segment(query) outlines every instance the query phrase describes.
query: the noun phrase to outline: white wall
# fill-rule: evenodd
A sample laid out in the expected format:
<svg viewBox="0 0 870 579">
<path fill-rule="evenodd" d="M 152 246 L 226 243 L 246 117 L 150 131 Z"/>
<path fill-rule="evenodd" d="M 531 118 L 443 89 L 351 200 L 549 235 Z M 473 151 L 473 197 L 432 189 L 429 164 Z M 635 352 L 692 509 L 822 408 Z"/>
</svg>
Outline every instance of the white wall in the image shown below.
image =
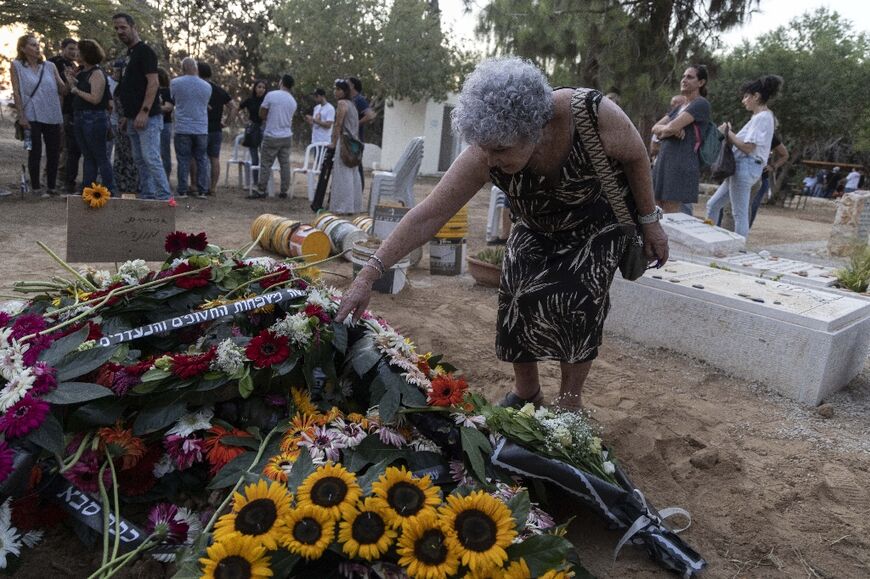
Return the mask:
<svg viewBox="0 0 870 579">
<path fill-rule="evenodd" d="M 443 126 L 444 104 L 455 105 L 459 96 L 450 92 L 445 102 L 437 102 L 433 101 L 413 103 L 406 101 L 391 101 L 385 108 L 381 158 L 380 167 L 388 170 L 392 168 L 404 150 L 411 138 L 424 135 L 424 154 L 420 171 L 421 175 L 431 175 L 439 173 L 438 169 L 442 130 L 450 130 L 449 125 Z"/>
</svg>

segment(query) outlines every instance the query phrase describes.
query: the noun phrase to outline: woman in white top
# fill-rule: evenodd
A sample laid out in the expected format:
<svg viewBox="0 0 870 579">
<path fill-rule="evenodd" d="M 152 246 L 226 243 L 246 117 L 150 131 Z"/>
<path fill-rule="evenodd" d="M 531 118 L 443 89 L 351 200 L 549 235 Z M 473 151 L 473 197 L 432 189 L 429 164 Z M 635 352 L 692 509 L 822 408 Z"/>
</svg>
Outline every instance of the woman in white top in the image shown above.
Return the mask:
<svg viewBox="0 0 870 579">
<path fill-rule="evenodd" d="M 732 132 L 730 123 L 724 123 L 718 128 L 725 136 L 727 142 L 732 145 L 736 163 L 735 174 L 726 179 L 707 203 L 706 208 L 707 217 L 715 222 L 718 218 L 719 213 L 730 199 L 735 225 L 735 232 L 746 237 L 749 231 L 749 211 L 750 191 L 754 183 L 760 178 L 770 152 L 770 146 L 775 126 L 775 119 L 767 104 L 770 98 L 776 95 L 782 83 L 782 78 L 774 75 L 767 75 L 746 83 L 741 87 L 742 105 L 753 114 L 750 120 L 737 134 Z"/>
<path fill-rule="evenodd" d="M 43 140 L 46 147 L 46 184 L 48 191 L 44 196 L 54 193 L 60 152 L 63 118 L 61 107 L 61 95 L 66 93 L 67 86 L 52 62 L 43 60 L 38 39 L 32 35 L 24 35 L 18 39 L 16 58 L 11 69 L 12 73 L 13 96 L 18 115 L 18 122 L 22 128 L 31 132 L 32 145 L 28 157 L 28 168 L 34 193 L 38 193 L 40 188 L 40 167 Z"/>
</svg>

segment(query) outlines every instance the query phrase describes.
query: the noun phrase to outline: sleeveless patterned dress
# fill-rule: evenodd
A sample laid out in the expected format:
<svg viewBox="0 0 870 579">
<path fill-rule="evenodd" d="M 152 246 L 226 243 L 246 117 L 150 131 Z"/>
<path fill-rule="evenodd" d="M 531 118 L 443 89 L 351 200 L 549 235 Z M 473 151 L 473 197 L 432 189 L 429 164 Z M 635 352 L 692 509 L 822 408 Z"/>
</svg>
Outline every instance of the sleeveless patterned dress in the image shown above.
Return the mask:
<svg viewBox="0 0 870 579">
<path fill-rule="evenodd" d="M 597 90 L 576 89 L 571 104 L 574 119 L 582 106 L 593 121 L 594 133 L 581 134 L 576 122 L 572 148 L 561 170 L 561 181 L 555 186 L 547 187 L 543 178 L 527 170 L 511 175 L 494 168 L 490 173 L 492 182 L 506 193 L 515 224 L 506 245 L 499 294 L 496 352 L 499 359 L 509 362 L 529 362 L 549 360 L 577 363 L 593 360 L 602 341 L 603 324 L 609 308 L 608 292 L 614 273 L 628 244 L 593 168 L 584 140 L 597 139 L 597 110 L 603 95 Z M 624 186 L 624 174 L 618 175 Z"/>
</svg>

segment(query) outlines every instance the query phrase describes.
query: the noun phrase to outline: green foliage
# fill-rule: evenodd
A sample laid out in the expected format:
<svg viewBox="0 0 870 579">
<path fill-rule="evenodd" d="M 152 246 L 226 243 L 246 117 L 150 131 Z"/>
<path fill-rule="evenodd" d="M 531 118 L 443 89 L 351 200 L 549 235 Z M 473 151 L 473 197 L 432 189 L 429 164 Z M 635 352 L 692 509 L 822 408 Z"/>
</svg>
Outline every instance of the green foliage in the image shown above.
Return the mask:
<svg viewBox="0 0 870 579">
<path fill-rule="evenodd" d="M 855 248 L 851 256 L 849 266 L 837 271 L 837 277 L 839 285 L 856 292 L 862 293 L 867 291 L 870 284 L 870 246 L 864 245 Z"/>
<path fill-rule="evenodd" d="M 845 151 L 856 145 L 870 151 L 870 97 L 866 88 L 870 85 L 870 43 L 866 34 L 856 32 L 850 23 L 834 12 L 819 9 L 814 13 L 801 16 L 750 43 L 745 43 L 726 56 L 716 77 L 710 84 L 710 96 L 714 118 L 721 122 L 727 120 L 739 128 L 750 116 L 740 103 L 740 85 L 761 75 L 775 73 L 784 78 L 781 95 L 769 103 L 778 121 L 778 131 L 791 156 L 792 163 L 801 158 L 835 159 L 837 151 Z"/>
<path fill-rule="evenodd" d="M 487 248 L 480 251 L 475 255 L 475 259 L 494 265 L 501 266 L 504 256 L 505 249 L 501 246 L 497 246 L 499 247 Z"/>
</svg>

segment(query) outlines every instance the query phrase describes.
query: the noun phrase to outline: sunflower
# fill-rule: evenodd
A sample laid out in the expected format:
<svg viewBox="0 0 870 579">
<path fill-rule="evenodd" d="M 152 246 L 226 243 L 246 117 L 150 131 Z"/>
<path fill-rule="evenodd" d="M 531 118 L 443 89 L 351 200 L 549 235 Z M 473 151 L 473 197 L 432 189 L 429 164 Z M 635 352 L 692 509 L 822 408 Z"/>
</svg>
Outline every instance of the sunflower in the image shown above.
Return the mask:
<svg viewBox="0 0 870 579">
<path fill-rule="evenodd" d="M 341 508 L 345 505 L 355 505 L 362 494 L 355 475 L 338 464 L 327 464 L 320 467 L 307 477 L 297 490 L 297 500 L 300 507 L 310 505 L 319 507 L 327 511 L 331 517 L 337 520 L 341 515 Z"/>
<path fill-rule="evenodd" d="M 398 541 L 399 564 L 406 568 L 408 575 L 414 579 L 444 579 L 457 573 L 459 565 L 459 556 L 456 550 L 448 543 L 447 538 L 433 511 L 427 511 L 419 516 L 407 522 Z"/>
<path fill-rule="evenodd" d="M 298 449 L 295 453 L 281 453 L 271 457 L 264 468 L 263 473 L 267 478 L 281 483 L 286 484 L 288 479 L 288 475 L 292 467 L 299 455 Z"/>
<path fill-rule="evenodd" d="M 283 538 L 283 545 L 293 553 L 308 559 L 318 559 L 335 538 L 335 521 L 328 510 L 309 504 L 304 506 L 300 506 L 293 510 L 287 520 L 288 531 Z"/>
<path fill-rule="evenodd" d="M 101 208 L 107 203 L 111 195 L 109 191 L 105 186 L 94 183 L 92 183 L 91 187 L 84 187 L 82 195 L 83 201 L 87 203 L 92 208 Z"/>
<path fill-rule="evenodd" d="M 270 550 L 277 549 L 279 538 L 286 533 L 287 518 L 291 511 L 291 496 L 282 483 L 268 482 L 260 479 L 257 483 L 246 486 L 243 494 L 235 492 L 232 511 L 222 516 L 215 526 L 215 540 L 219 542 L 228 540 L 235 533 L 251 537 Z"/>
<path fill-rule="evenodd" d="M 476 491 L 464 497 L 453 495 L 448 496 L 446 504 L 441 507 L 440 512 L 449 543 L 461 553 L 462 563 L 475 571 L 501 566 L 507 559 L 506 549 L 516 536 L 515 524 L 510 510 L 504 503 L 482 491 Z"/>
<path fill-rule="evenodd" d="M 266 556 L 265 548 L 252 538 L 234 534 L 225 541 L 215 543 L 207 549 L 207 557 L 199 560 L 203 567 L 202 579 L 261 579 L 270 577 L 274 574 L 270 568 L 270 558 Z"/>
<path fill-rule="evenodd" d="M 438 488 L 432 484 L 428 475 L 421 478 L 416 478 L 403 466 L 399 468 L 389 466 L 383 475 L 372 486 L 372 493 L 375 498 L 375 504 L 385 509 L 388 524 L 394 528 L 399 528 L 405 523 L 413 520 L 427 511 L 432 511 L 441 503 Z"/>
<path fill-rule="evenodd" d="M 291 387 L 291 395 L 293 403 L 298 413 L 306 415 L 313 415 L 317 413 L 317 409 L 312 402 L 308 390 L 303 388 Z"/>
<path fill-rule="evenodd" d="M 358 503 L 356 507 L 348 505 L 342 508 L 342 520 L 340 524 L 338 538 L 344 552 L 351 557 L 358 557 L 370 561 L 378 558 L 386 552 L 397 535 L 396 531 L 389 528 L 386 522 L 384 509 L 376 504 L 371 496 Z"/>
</svg>

